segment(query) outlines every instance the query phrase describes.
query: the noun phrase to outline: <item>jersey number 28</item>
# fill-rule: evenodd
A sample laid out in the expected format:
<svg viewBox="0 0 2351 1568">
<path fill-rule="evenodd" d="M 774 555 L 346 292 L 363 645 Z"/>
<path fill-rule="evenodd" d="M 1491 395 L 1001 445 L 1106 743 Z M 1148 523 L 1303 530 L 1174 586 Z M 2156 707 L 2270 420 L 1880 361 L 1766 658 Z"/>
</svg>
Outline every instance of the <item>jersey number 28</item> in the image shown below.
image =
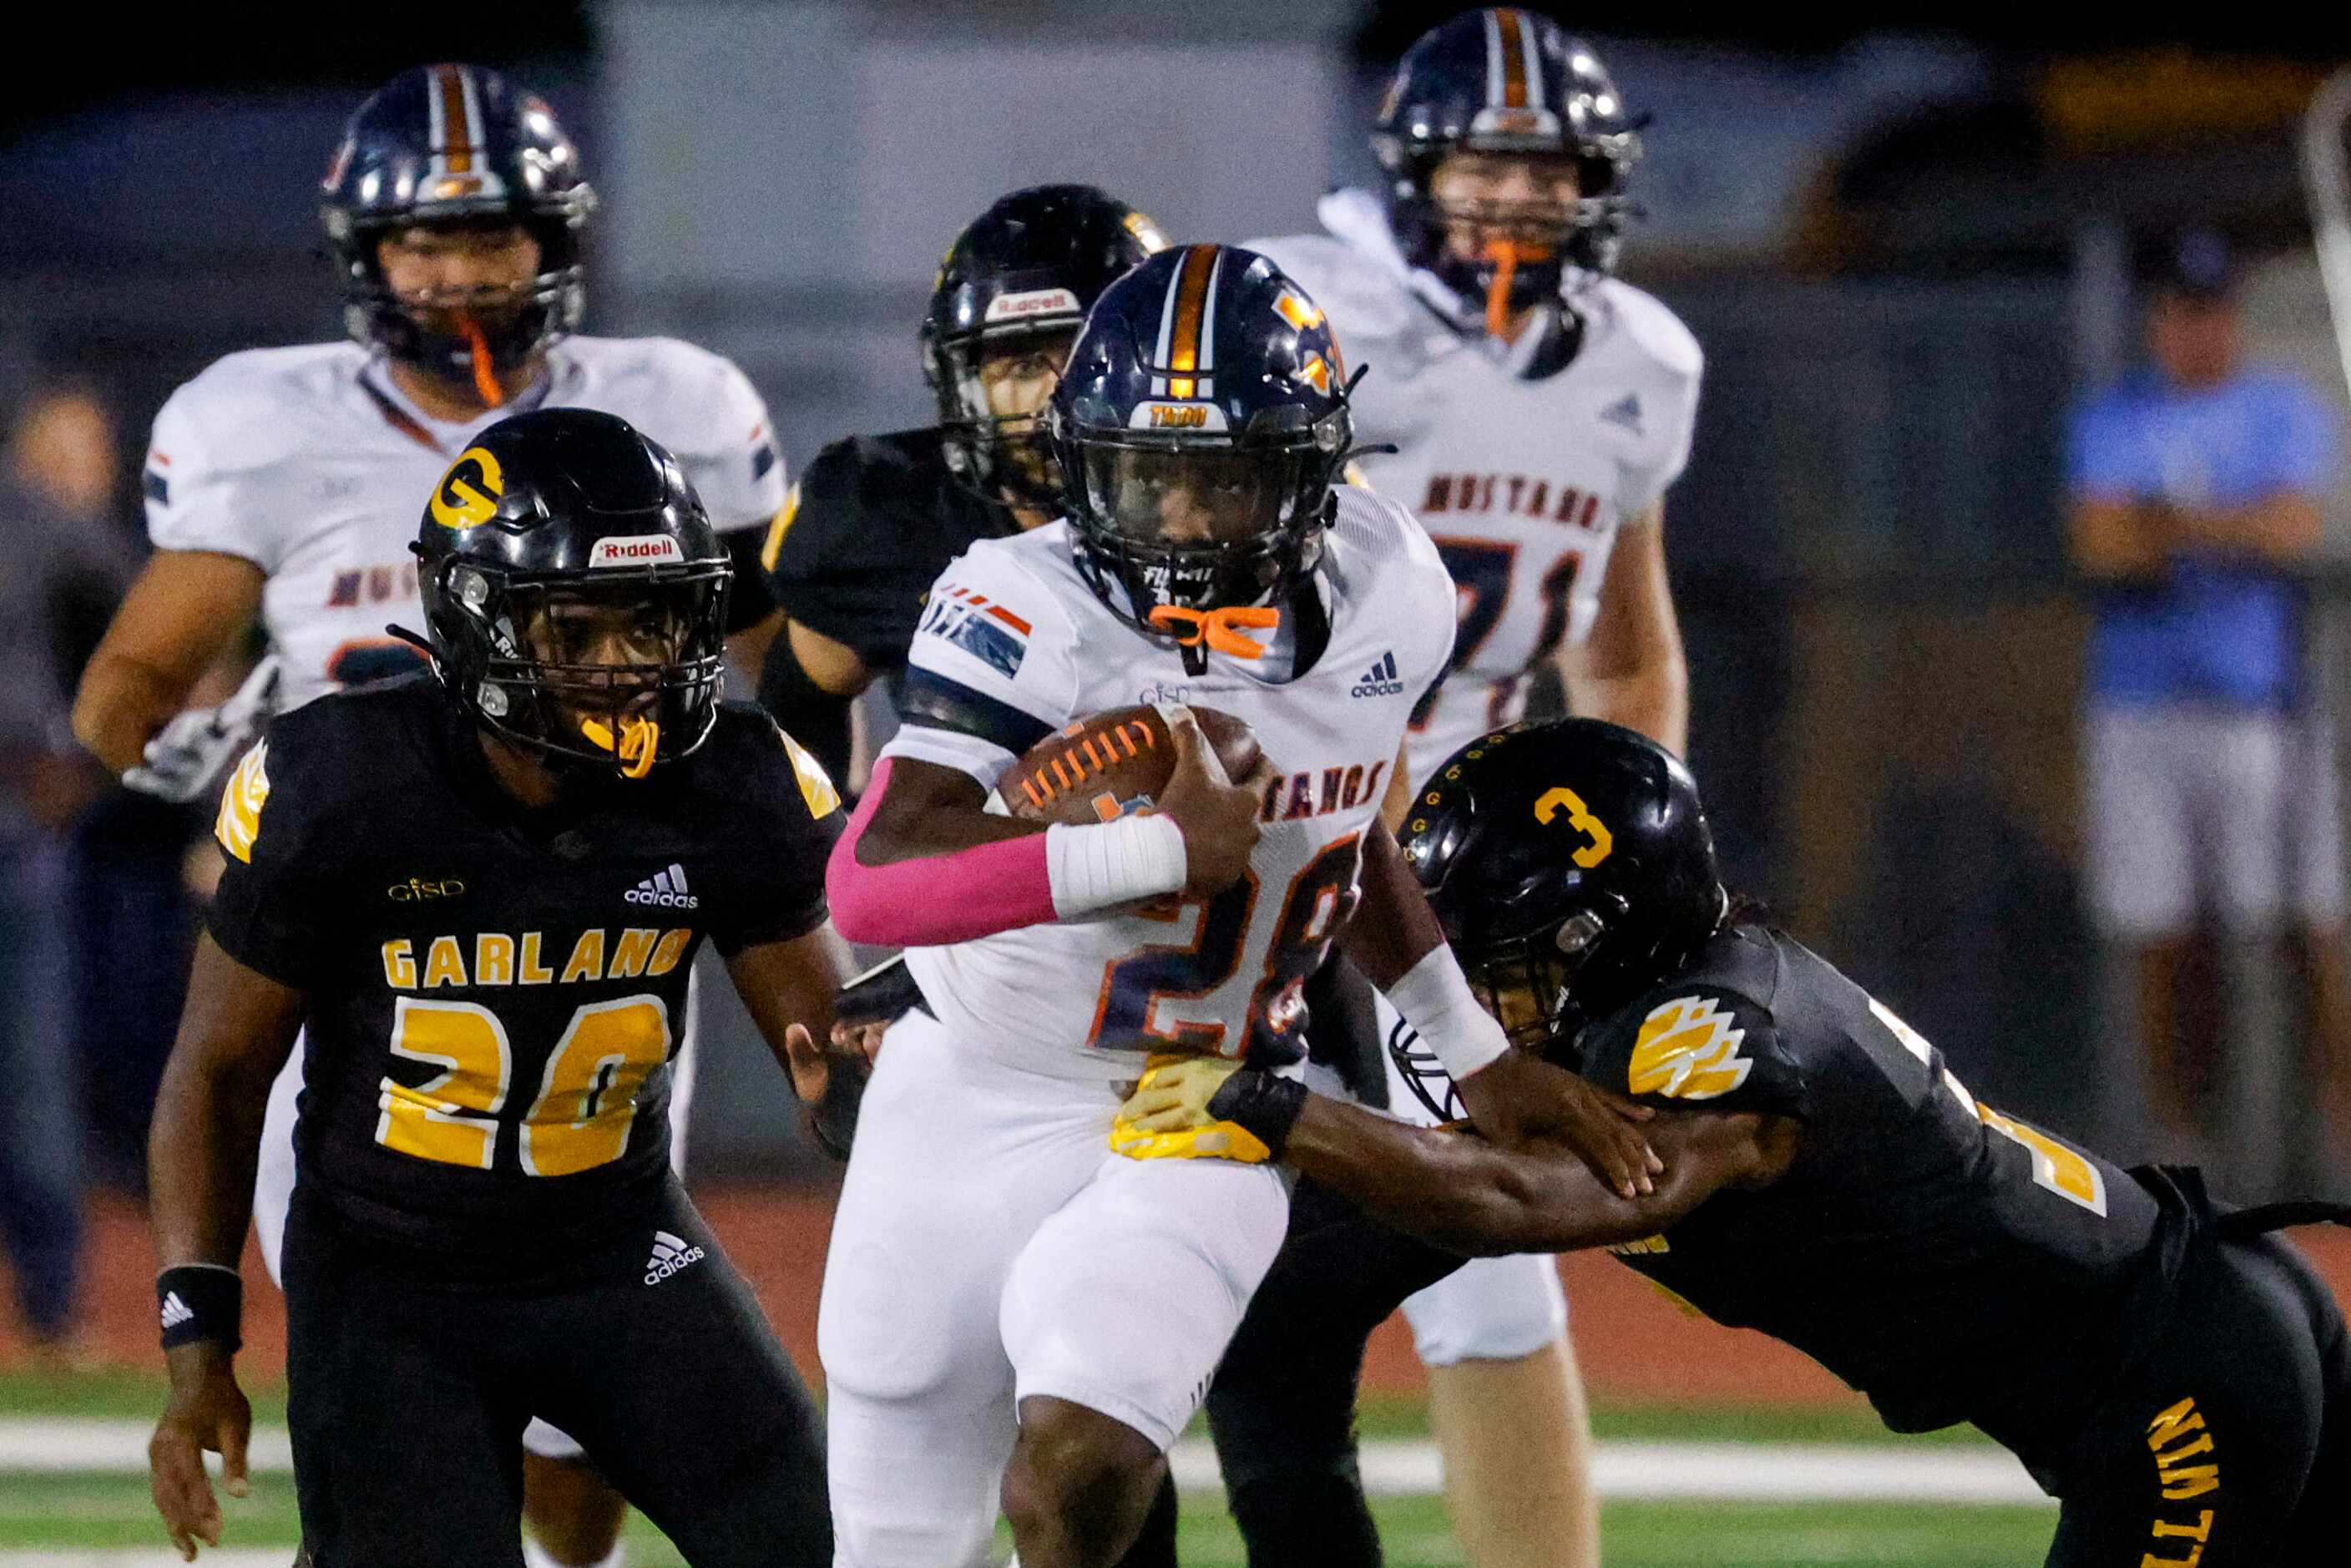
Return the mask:
<svg viewBox="0 0 2351 1568">
<path fill-rule="evenodd" d="M 1239 967 L 1260 884 L 1254 873 L 1198 906 L 1197 925 L 1189 943 L 1149 946 L 1106 966 L 1091 1045 L 1116 1050 L 1241 1055 L 1290 1039 L 1302 1011 L 1298 996 L 1353 907 L 1361 835 L 1352 833 L 1329 844 L 1293 877 L 1238 1041 L 1228 1043 L 1228 1026 L 1220 1019 L 1192 1020 L 1172 1016 L 1185 1001 L 1205 998 L 1221 988 Z"/>
</svg>

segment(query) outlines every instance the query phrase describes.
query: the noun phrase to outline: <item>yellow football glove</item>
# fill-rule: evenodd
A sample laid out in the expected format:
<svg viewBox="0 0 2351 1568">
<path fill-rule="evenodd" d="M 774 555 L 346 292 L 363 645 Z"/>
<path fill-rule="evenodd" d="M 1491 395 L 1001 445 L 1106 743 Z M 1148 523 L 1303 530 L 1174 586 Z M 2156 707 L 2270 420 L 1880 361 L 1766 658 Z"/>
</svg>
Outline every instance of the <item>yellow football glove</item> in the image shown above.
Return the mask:
<svg viewBox="0 0 2351 1568">
<path fill-rule="evenodd" d="M 1233 1122 L 1215 1119 L 1207 1109 L 1210 1101 L 1242 1063 L 1219 1057 L 1161 1055 L 1149 1058 L 1144 1074 L 1114 1119 L 1110 1139 L 1112 1150 L 1133 1159 L 1217 1158 L 1243 1163 L 1263 1163 L 1271 1157 L 1271 1150 L 1259 1137 Z"/>
</svg>

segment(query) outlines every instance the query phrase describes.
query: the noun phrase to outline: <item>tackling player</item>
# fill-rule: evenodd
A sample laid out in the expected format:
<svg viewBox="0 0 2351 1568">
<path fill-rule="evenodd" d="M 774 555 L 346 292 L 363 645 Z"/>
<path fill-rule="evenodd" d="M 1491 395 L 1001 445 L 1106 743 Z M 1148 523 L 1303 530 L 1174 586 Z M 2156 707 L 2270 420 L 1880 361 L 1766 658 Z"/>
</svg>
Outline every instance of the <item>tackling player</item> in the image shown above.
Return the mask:
<svg viewBox="0 0 2351 1568">
<path fill-rule="evenodd" d="M 1288 1064 L 1300 1055 L 1298 989 L 1336 939 L 1458 1068 L 1474 1116 L 1557 1124 L 1630 1191 L 1645 1181 L 1646 1149 L 1611 1102 L 1514 1052 L 1476 1007 L 1376 811 L 1414 699 L 1440 674 L 1451 643 L 1450 582 L 1409 514 L 1336 478 L 1349 449 L 1345 370 L 1319 309 L 1262 256 L 1199 244 L 1155 255 L 1108 288 L 1085 321 L 1048 415 L 1071 509 L 1068 520 L 974 546 L 942 576 L 910 653 L 902 728 L 832 858 L 827 883 L 844 935 L 904 946 L 926 1005 L 893 1024 L 866 1095 L 836 1224 L 820 1321 L 840 1563 L 858 1568 L 985 1563 L 998 1492 L 1027 1568 L 1108 1565 L 1134 1540 L 1180 1431 L 1282 1235 L 1289 1197 L 1272 1173 L 1227 1162 L 1105 1164 L 1103 1143 L 1118 1097 L 1151 1051 L 1177 1047 Z M 1177 765 L 1153 813 L 1050 829 L 987 811 L 988 792 L 1015 758 L 1073 718 L 1146 701 L 1206 704 L 1248 722 L 1277 771 L 1238 786 L 1223 779 L 1187 714 L 1174 716 Z M 1398 691 L 1350 694 L 1373 664 L 1395 669 Z"/>
<path fill-rule="evenodd" d="M 416 651 L 385 634 L 387 620 L 414 613 L 418 571 L 410 552 L 415 501 L 492 421 L 523 409 L 584 405 L 622 414 L 675 453 L 738 564 L 747 568 L 783 496 L 784 479 L 763 402 L 727 361 L 672 339 L 615 340 L 576 335 L 585 301 L 580 245 L 595 200 L 575 147 L 541 99 L 478 67 L 444 63 L 398 75 L 357 110 L 326 173 L 320 209 L 343 280 L 351 341 L 233 353 L 180 389 L 158 414 L 144 478 L 154 553 L 86 669 L 74 714 L 75 735 L 106 764 L 158 794 L 193 799 L 252 737 L 212 710 L 181 713 L 201 675 L 259 619 L 275 654 L 280 707 L 418 664 Z M 532 1522 L 554 1561 L 579 1565 L 611 1561 L 622 1517 L 618 1500 L 577 1461 L 578 1446 L 543 1423 L 531 1429 Z M 292 1175 L 298 1051 L 274 1095 L 256 1202 L 259 1239 L 274 1273 Z M 729 629 L 747 628 L 768 613 L 762 575 L 738 570 Z M 693 1061 L 689 1016 L 684 1069 L 670 1103 L 682 1137 Z"/>
<path fill-rule="evenodd" d="M 1366 482 L 1416 511 L 1455 581 L 1460 621 L 1448 677 L 1414 713 L 1405 787 L 1474 737 L 1520 716 L 1535 673 L 1556 664 L 1573 709 L 1637 727 L 1677 753 L 1686 749 L 1687 676 L 1662 546 L 1663 497 L 1689 457 L 1701 362 L 1698 345 L 1666 306 L 1612 276 L 1639 141 L 1621 96 L 1592 48 L 1529 8 L 1492 7 L 1466 13 L 1423 36 L 1405 56 L 1383 103 L 1371 141 L 1390 179 L 1385 193 L 1341 189 L 1320 204 L 1324 234 L 1255 242 L 1324 307 L 1353 357 L 1374 370 L 1354 406 L 1364 453 Z M 1405 1304 L 1429 1382 L 1451 1512 L 1472 1561 L 1486 1568 L 1542 1568 L 1599 1560 L 1587 1414 L 1553 1261 L 1531 1257 L 1482 1260 Z M 1327 1303 L 1268 1296 L 1265 1316 L 1308 1333 Z M 1328 1270 L 1282 1271 L 1269 1290 L 1292 1278 L 1317 1295 L 1337 1289 Z M 1306 1478 L 1293 1475 L 1271 1490 L 1289 1513 Z M 1391 1108 L 1419 1114 L 1392 1078 Z M 1304 1455 L 1254 1456 L 1294 1467 Z"/>
<path fill-rule="evenodd" d="M 2351 1212 L 2323 1204 L 2216 1214 L 2193 1169 L 2123 1169 L 1975 1101 L 1926 1040 L 1836 970 L 1725 896 L 1696 787 L 1677 760 L 1640 736 L 1593 720 L 1573 720 L 1490 735 L 1453 760 L 1415 808 L 1404 849 L 1484 995 L 1518 1043 L 1657 1108 L 1649 1130 L 1670 1166 L 1651 1194 L 1626 1200 L 1552 1150 L 1404 1125 L 1228 1061 L 1169 1062 L 1122 1110 L 1122 1139 L 1145 1155 L 1209 1121 L 1237 1123 L 1300 1172 L 1431 1243 L 1469 1253 L 1604 1247 L 1712 1317 L 1783 1338 L 1866 1394 L 1891 1428 L 1917 1432 L 1970 1421 L 2011 1449 L 2062 1506 L 2051 1564 L 2189 1568 L 2334 1563 L 2341 1559 L 2338 1500 L 2351 1479 L 2351 1340 L 2324 1282 L 2271 1228 Z"/>
<path fill-rule="evenodd" d="M 849 437 L 828 445 L 810 465 L 775 521 L 762 557 L 789 623 L 770 645 L 760 687 L 761 702 L 840 779 L 849 772 L 851 701 L 877 678 L 899 682 L 930 585 L 972 542 L 1038 527 L 1063 514 L 1059 478 L 1039 420 L 1085 313 L 1109 284 L 1166 244 L 1148 216 L 1089 185 L 1045 185 L 1003 196 L 957 235 L 946 254 L 919 329 L 924 370 L 939 411 L 936 425 L 889 434 Z"/>
<path fill-rule="evenodd" d="M 305 1542 L 325 1568 L 518 1563 L 523 1427 L 540 1412 L 580 1437 L 597 1466 L 698 1565 L 825 1562 L 831 1549 L 816 1411 L 757 1306 L 670 1170 L 665 1101 L 692 961 L 711 942 L 779 1061 L 828 1029 L 841 948 L 827 925 L 820 875 L 839 808 L 823 773 L 757 709 L 719 701 L 728 561 L 677 462 L 621 419 L 582 410 L 546 410 L 499 422 L 463 452 L 433 492 L 417 544 L 434 670 L 329 696 L 277 720 L 236 768 L 216 829 L 228 858 L 156 1111 L 151 1157 L 162 1320 L 173 1390 L 151 1449 L 156 1502 L 184 1554 L 222 1531 L 200 1450 L 222 1450 L 231 1490 L 242 1490 L 248 1411 L 235 1377 L 241 1253 L 266 1101 L 298 1030 L 308 1030 L 295 1188 L 281 1260 L 288 1316 L 289 1416 Z"/>
</svg>

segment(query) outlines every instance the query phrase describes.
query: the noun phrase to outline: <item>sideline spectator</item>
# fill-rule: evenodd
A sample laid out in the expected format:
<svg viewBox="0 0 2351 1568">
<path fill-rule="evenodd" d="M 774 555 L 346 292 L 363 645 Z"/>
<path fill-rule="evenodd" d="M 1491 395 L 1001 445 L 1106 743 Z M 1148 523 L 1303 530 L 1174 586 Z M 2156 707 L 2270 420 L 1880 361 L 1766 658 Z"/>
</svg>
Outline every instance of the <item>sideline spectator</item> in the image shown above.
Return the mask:
<svg viewBox="0 0 2351 1568">
<path fill-rule="evenodd" d="M 90 1177 L 137 1196 L 144 1195 L 146 1129 L 183 997 L 194 924 L 181 865 L 199 813 L 117 787 L 109 787 L 84 810 L 75 830 L 67 915 L 76 962 L 71 1014 L 78 1032 Z M 104 397 L 90 387 L 57 382 L 25 402 L 14 453 L 18 476 L 86 532 L 95 566 L 69 573 L 52 596 L 57 674 L 72 687 L 104 632 L 143 550 L 143 518 L 123 504 L 128 475 L 117 420 Z"/>
<path fill-rule="evenodd" d="M 120 588 L 127 565 L 127 543 L 103 514 L 116 484 L 110 422 L 98 400 L 79 388 L 48 387 L 24 398 L 12 423 L 0 482 L 0 524 L 7 552 L 0 578 L 0 1237 L 10 1259 L 20 1311 L 36 1342 L 62 1350 L 73 1340 L 82 1228 L 83 1152 L 68 910 L 72 830 L 105 779 L 73 742 L 68 726 L 78 629 Z"/>
<path fill-rule="evenodd" d="M 2334 769 L 2302 667 L 2301 591 L 2293 578 L 2320 543 L 2319 499 L 2330 487 L 2337 452 L 2331 410 L 2291 375 L 2241 362 L 2232 259 L 2217 235 L 2191 232 L 2162 251 L 2145 325 L 2149 363 L 2084 409 L 2072 433 L 2071 530 L 2075 565 L 2099 586 L 2086 685 L 2085 768 L 2089 894 L 2096 924 L 2134 968 L 2147 1105 L 2168 1133 L 2190 1140 L 2220 1124 L 2233 1171 L 2256 1187 L 2274 1186 L 2294 1152 L 2292 1129 L 2308 1082 L 2324 1082 L 2340 1113 L 2351 1030 L 2340 948 L 2345 895 Z M 2211 1019 L 2215 1094 L 2203 1092 L 2186 1024 Z M 2303 994 L 2273 998 L 2267 1027 L 2247 1026 L 2262 1010 L 2258 987 L 2294 985 Z M 2219 936 L 2217 963 L 2198 963 L 2199 917 Z"/>
</svg>

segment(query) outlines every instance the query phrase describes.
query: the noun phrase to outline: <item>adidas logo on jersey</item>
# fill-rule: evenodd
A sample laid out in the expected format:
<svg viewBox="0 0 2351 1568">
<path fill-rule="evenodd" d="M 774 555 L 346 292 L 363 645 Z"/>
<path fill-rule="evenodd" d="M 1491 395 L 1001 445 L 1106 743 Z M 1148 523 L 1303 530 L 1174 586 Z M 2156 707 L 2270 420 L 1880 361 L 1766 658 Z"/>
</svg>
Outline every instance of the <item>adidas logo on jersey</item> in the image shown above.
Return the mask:
<svg viewBox="0 0 2351 1568">
<path fill-rule="evenodd" d="M 1600 420 L 1616 424 L 1637 435 L 1642 433 L 1643 412 L 1637 394 L 1629 392 L 1625 397 L 1601 410 L 1597 416 Z"/>
<path fill-rule="evenodd" d="M 624 895 L 629 903 L 671 908 L 696 908 L 700 900 L 688 890 L 686 875 L 681 864 L 674 862 L 666 870 L 640 883 Z"/>
<path fill-rule="evenodd" d="M 193 1321 L 195 1315 L 176 1291 L 167 1293 L 161 1307 L 161 1327 L 166 1332 Z"/>
<path fill-rule="evenodd" d="M 1397 669 L 1395 656 L 1391 649 L 1364 674 L 1351 691 L 1351 696 L 1357 698 L 1402 695 L 1405 688 L 1397 677 Z"/>
<path fill-rule="evenodd" d="M 664 1230 L 657 1230 L 643 1282 L 648 1286 L 655 1285 L 705 1258 L 706 1253 L 704 1248 Z"/>
</svg>

